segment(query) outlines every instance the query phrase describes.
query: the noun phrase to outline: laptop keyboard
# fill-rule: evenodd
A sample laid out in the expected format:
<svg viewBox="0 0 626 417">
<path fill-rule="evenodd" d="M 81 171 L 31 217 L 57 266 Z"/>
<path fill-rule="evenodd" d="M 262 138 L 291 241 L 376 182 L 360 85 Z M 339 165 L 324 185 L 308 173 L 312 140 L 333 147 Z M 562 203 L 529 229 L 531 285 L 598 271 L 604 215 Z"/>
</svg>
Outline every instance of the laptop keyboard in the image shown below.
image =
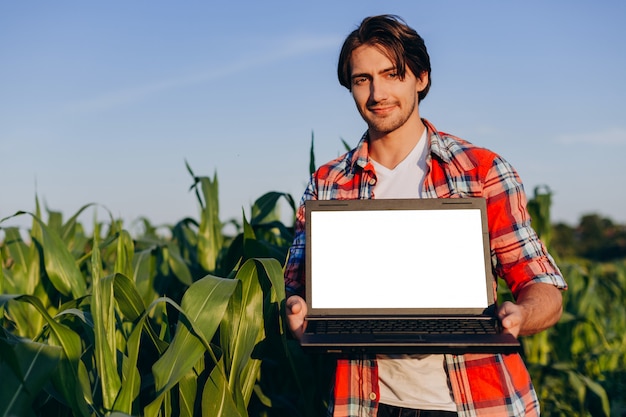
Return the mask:
<svg viewBox="0 0 626 417">
<path fill-rule="evenodd" d="M 337 321 L 331 320 L 318 320 L 309 322 L 307 326 L 307 332 L 331 334 L 354 333 L 368 333 L 385 334 L 404 333 L 427 334 L 496 334 L 497 330 L 495 324 L 495 319 L 487 319 L 483 320 L 471 319 L 402 319 L 368 320 L 359 319 L 351 320 L 342 319 Z"/>
</svg>

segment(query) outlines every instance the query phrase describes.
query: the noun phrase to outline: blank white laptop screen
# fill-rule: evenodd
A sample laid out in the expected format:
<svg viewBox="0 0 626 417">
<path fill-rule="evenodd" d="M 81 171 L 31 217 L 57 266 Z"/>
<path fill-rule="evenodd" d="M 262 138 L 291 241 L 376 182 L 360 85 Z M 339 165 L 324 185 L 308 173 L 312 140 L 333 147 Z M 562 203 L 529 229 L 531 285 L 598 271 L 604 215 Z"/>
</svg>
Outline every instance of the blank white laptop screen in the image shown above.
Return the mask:
<svg viewBox="0 0 626 417">
<path fill-rule="evenodd" d="M 311 213 L 310 247 L 312 307 L 318 309 L 366 308 L 484 308 L 488 306 L 485 272 L 485 260 L 480 209 L 457 209 L 453 210 L 376 210 L 354 211 L 316 211 Z"/>
</svg>

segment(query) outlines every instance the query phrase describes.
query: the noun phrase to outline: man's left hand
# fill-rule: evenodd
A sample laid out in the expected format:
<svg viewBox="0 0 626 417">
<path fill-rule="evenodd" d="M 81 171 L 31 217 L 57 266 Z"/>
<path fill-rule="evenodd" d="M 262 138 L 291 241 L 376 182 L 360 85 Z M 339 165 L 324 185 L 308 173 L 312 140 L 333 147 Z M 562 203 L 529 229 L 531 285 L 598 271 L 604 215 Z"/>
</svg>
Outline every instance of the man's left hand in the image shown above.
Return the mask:
<svg viewBox="0 0 626 417">
<path fill-rule="evenodd" d="M 542 331 L 552 326 L 557 323 L 562 313 L 562 299 L 561 290 L 550 284 L 542 283 L 531 283 L 519 291 L 516 303 L 508 301 L 504 302 L 498 309 L 497 316 L 500 320 L 505 332 L 512 333 L 515 337 L 531 335 Z"/>
</svg>

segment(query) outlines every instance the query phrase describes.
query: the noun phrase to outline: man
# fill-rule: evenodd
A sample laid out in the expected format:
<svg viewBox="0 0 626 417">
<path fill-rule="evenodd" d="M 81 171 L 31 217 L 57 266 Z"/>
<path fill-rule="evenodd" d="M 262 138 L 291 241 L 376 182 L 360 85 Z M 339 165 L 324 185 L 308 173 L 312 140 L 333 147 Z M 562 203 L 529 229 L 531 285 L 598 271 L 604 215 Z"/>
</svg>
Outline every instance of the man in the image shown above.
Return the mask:
<svg viewBox="0 0 626 417">
<path fill-rule="evenodd" d="M 483 197 L 487 200 L 491 250 L 495 275 L 503 278 L 511 289 L 516 301 L 502 303 L 496 311 L 504 330 L 517 337 L 537 333 L 555 324 L 561 316 L 561 291 L 567 287 L 558 269 L 531 227 L 522 184 L 515 170 L 497 154 L 437 130 L 431 123 L 420 117 L 419 104 L 430 88 L 430 60 L 422 38 L 396 16 L 383 15 L 367 18 L 345 40 L 338 62 L 339 82 L 350 90 L 358 110 L 369 127 L 355 149 L 319 168 L 313 175 L 305 191 L 302 202 L 308 199 L 441 198 Z M 539 415 L 538 398 L 519 354 L 476 354 L 446 355 L 399 355 L 338 361 L 329 413 L 336 416 L 476 416 Z M 288 323 L 295 337 L 302 335 L 307 307 L 304 301 L 304 203 L 297 212 L 296 234 L 285 272 Z"/>
</svg>

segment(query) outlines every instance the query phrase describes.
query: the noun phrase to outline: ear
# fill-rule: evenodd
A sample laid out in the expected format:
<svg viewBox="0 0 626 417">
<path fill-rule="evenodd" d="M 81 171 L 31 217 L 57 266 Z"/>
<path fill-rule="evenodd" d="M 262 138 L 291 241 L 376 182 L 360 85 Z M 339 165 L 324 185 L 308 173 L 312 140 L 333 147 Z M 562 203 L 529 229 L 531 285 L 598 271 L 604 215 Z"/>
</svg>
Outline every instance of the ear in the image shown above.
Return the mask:
<svg viewBox="0 0 626 417">
<path fill-rule="evenodd" d="M 424 90 L 427 86 L 428 85 L 429 77 L 428 73 L 425 71 L 420 74 L 420 76 L 416 78 L 416 83 L 417 93 L 419 93 Z"/>
</svg>

